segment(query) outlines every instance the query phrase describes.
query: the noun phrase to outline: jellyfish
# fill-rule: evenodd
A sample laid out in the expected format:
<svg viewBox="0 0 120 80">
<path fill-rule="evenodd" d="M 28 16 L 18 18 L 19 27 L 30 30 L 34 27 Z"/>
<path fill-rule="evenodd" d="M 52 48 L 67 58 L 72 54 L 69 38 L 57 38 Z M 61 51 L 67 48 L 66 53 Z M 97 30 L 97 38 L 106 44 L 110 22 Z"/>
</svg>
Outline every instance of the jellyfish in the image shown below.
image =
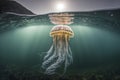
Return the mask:
<svg viewBox="0 0 120 80">
<path fill-rule="evenodd" d="M 42 68 L 45 69 L 45 74 L 55 74 L 57 69 L 61 67 L 63 65 L 64 70 L 63 73 L 63 74 L 65 73 L 67 68 L 73 61 L 72 53 L 71 49 L 69 45 L 69 41 L 71 37 L 72 38 L 74 35 L 73 31 L 72 30 L 69 26 L 65 25 L 56 25 L 58 26 L 54 26 L 51 30 L 50 35 L 53 39 L 53 43 L 49 50 L 48 51 L 43 59 Z"/>
</svg>

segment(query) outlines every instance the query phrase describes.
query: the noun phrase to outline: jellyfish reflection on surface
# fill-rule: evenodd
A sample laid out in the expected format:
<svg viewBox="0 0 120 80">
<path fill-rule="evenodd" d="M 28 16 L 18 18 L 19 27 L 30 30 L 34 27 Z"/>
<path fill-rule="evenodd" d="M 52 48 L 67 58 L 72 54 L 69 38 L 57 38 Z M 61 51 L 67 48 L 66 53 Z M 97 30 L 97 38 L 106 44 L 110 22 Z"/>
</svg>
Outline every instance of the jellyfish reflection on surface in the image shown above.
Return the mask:
<svg viewBox="0 0 120 80">
<path fill-rule="evenodd" d="M 56 25 L 58 26 L 54 26 L 51 31 L 50 34 L 50 35 L 53 39 L 53 43 L 52 45 L 46 54 L 43 60 L 44 60 L 42 64 L 42 68 L 45 69 L 45 74 L 55 74 L 57 68 L 58 68 L 63 65 L 64 66 L 64 70 L 63 74 L 64 73 L 66 72 L 66 68 L 73 62 L 72 53 L 72 52 L 69 45 L 69 39 L 73 37 L 74 35 L 73 31 L 72 30 L 69 26 L 65 25 Z"/>
</svg>

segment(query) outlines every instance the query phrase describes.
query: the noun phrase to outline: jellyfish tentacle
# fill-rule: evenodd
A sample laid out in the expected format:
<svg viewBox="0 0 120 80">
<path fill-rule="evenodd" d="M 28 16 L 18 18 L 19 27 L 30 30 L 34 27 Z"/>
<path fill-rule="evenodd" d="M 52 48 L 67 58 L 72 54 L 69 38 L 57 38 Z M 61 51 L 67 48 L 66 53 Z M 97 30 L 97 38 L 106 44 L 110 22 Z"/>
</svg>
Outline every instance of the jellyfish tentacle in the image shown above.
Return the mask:
<svg viewBox="0 0 120 80">
<path fill-rule="evenodd" d="M 51 56 L 46 60 L 42 63 L 42 68 L 46 69 L 47 67 L 48 65 L 49 67 L 49 64 L 57 59 L 58 55 L 56 54 L 56 50 L 55 50 L 52 56 Z"/>
<path fill-rule="evenodd" d="M 64 65 L 65 63 L 63 75 L 66 71 L 66 70 L 70 63 L 67 61 L 69 60 L 68 57 L 69 54 L 68 49 L 68 37 L 69 36 L 65 35 L 65 61 Z"/>
<path fill-rule="evenodd" d="M 43 60 L 45 61 L 46 60 L 53 54 L 53 44 L 48 51 L 49 52 L 45 52 L 47 53 Z"/>
<path fill-rule="evenodd" d="M 57 48 L 58 50 L 58 59 L 46 69 L 45 73 L 48 74 L 54 74 L 56 69 L 61 66 L 62 62 L 63 63 L 65 59 L 65 54 L 61 54 L 63 53 L 62 47 L 63 43 L 62 45 L 60 40 L 59 43 L 61 44 L 56 46 L 59 46 L 61 48 Z"/>
<path fill-rule="evenodd" d="M 57 41 L 56 42 L 57 38 L 55 35 L 53 41 L 54 42 L 52 46 L 51 45 L 52 49 L 51 47 L 50 49 L 47 54 L 48 54 L 48 55 L 44 57 L 44 62 L 42 64 L 42 68 L 45 69 L 47 68 L 48 64 L 52 62 L 53 61 L 58 57 L 56 53 L 57 51 L 56 47 Z M 55 49 L 54 50 L 54 48 L 55 48 Z M 55 52 L 52 52 L 53 51 Z M 52 54 L 54 55 L 51 55 Z"/>
<path fill-rule="evenodd" d="M 59 57 L 56 62 L 51 65 L 46 69 L 45 73 L 48 74 L 54 74 L 56 69 L 56 68 L 60 67 L 60 64 L 63 63 L 64 59 L 63 59 L 60 57 Z"/>
<path fill-rule="evenodd" d="M 73 63 L 72 51 L 71 50 L 70 45 L 68 49 L 71 60 L 71 63 Z"/>
<path fill-rule="evenodd" d="M 53 55 L 46 60 L 42 63 L 42 68 L 44 68 L 44 69 L 52 62 L 57 58 L 57 55 L 55 54 Z"/>
</svg>

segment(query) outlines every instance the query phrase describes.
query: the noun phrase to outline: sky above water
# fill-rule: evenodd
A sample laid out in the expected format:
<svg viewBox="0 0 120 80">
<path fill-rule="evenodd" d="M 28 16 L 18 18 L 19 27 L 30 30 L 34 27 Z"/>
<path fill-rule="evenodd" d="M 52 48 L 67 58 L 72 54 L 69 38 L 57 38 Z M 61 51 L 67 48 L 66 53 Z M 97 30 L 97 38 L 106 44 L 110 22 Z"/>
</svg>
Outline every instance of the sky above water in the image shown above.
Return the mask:
<svg viewBox="0 0 120 80">
<path fill-rule="evenodd" d="M 32 11 L 33 13 L 38 14 L 42 14 L 54 12 L 60 12 L 56 9 L 57 5 L 57 4 L 61 3 L 65 5 L 64 6 L 63 12 L 76 11 L 89 11 L 98 10 L 109 9 L 113 9 L 120 8 L 120 0 L 14 0 L 18 2 L 24 6 L 28 9 Z"/>
</svg>

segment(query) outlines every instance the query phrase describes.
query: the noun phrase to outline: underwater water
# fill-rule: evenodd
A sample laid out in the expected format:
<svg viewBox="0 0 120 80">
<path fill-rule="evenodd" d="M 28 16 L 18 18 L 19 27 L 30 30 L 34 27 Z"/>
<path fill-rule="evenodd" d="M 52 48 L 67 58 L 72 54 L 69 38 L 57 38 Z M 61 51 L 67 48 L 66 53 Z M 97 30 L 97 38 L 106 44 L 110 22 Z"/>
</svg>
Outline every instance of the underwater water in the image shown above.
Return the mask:
<svg viewBox="0 0 120 80">
<path fill-rule="evenodd" d="M 0 75 L 0 80 L 46 80 L 55 78 L 57 80 L 62 80 L 64 78 L 67 80 L 78 80 L 77 77 L 81 80 L 119 80 L 120 78 L 120 62 L 119 64 L 120 58 L 120 18 L 120 10 L 108 10 L 104 11 L 82 12 L 73 12 L 71 13 L 75 14 L 74 18 L 74 23 L 68 26 L 70 26 L 74 32 L 74 37 L 70 39 L 69 43 L 71 48 L 73 59 L 73 63 L 68 67 L 66 72 L 61 79 L 60 75 L 61 77 L 62 68 L 59 68 L 58 71 L 59 73 L 52 75 L 52 77 L 48 75 L 44 75 L 44 71 L 41 67 L 45 53 L 46 52 L 48 51 L 52 44 L 53 39 L 50 36 L 50 31 L 55 25 L 52 24 L 49 19 L 48 14 L 44 15 L 28 16 L 26 16 L 11 14 L 6 13 L 0 14 Z"/>
</svg>

